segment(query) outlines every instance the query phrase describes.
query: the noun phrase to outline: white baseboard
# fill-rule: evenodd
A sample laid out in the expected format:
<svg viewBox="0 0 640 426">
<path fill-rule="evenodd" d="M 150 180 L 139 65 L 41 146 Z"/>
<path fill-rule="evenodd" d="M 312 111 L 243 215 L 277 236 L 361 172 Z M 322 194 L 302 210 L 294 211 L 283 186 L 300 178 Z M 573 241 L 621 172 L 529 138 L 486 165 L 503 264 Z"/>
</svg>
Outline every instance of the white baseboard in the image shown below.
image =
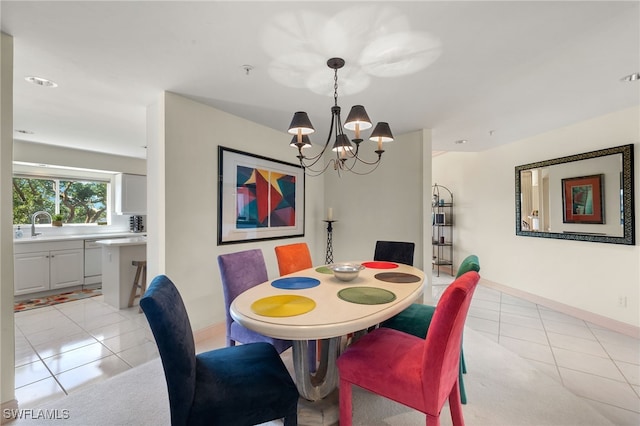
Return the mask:
<svg viewBox="0 0 640 426">
<path fill-rule="evenodd" d="M 485 286 L 502 292 L 546 307 L 557 311 L 583 320 L 625 335 L 638 339 L 640 339 L 640 328 L 632 325 L 581 309 L 539 296 L 517 289 L 493 282 L 485 279 L 481 279 L 480 284 Z"/>
<path fill-rule="evenodd" d="M 226 323 L 222 322 L 208 326 L 202 329 L 198 330 L 194 332 L 194 339 L 197 344 L 205 340 L 225 335 L 226 331 L 225 332 Z"/>
</svg>

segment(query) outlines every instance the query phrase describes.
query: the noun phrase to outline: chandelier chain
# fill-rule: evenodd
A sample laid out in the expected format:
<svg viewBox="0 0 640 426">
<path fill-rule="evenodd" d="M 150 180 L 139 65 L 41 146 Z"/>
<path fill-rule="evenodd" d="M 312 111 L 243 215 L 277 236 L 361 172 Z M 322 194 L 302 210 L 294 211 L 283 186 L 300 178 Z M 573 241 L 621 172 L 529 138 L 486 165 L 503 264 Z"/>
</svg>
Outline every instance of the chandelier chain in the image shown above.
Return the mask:
<svg viewBox="0 0 640 426">
<path fill-rule="evenodd" d="M 338 101 L 337 103 L 338 97 L 338 71 L 337 67 L 334 71 L 334 106 L 338 106 Z"/>
</svg>

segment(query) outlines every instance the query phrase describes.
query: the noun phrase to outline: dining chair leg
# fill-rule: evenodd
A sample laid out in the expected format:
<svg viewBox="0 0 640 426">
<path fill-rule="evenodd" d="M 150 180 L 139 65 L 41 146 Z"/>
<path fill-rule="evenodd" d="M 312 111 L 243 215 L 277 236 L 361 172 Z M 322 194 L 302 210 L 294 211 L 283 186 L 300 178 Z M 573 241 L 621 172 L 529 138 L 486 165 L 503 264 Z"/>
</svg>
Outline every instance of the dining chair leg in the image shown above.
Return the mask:
<svg viewBox="0 0 640 426">
<path fill-rule="evenodd" d="M 297 426 L 297 405 L 295 410 L 294 410 L 286 416 L 285 415 L 284 422 L 284 426 Z"/>
<path fill-rule="evenodd" d="M 459 383 L 455 383 L 453 388 L 449 396 L 449 406 L 451 414 L 452 422 L 453 426 L 464 426 L 464 420 L 462 412 L 461 397 Z"/>
<path fill-rule="evenodd" d="M 339 426 L 352 426 L 352 390 L 350 382 L 340 380 L 339 393 L 339 419 L 340 417 Z"/>
<path fill-rule="evenodd" d="M 426 417 L 426 426 L 440 426 L 440 421 L 439 416 L 435 416 L 427 414 Z"/>
<path fill-rule="evenodd" d="M 463 372 L 460 368 L 459 370 L 459 379 L 458 377 L 459 383 L 459 388 L 460 400 L 462 404 L 467 404 L 466 390 L 464 385 Z"/>
</svg>

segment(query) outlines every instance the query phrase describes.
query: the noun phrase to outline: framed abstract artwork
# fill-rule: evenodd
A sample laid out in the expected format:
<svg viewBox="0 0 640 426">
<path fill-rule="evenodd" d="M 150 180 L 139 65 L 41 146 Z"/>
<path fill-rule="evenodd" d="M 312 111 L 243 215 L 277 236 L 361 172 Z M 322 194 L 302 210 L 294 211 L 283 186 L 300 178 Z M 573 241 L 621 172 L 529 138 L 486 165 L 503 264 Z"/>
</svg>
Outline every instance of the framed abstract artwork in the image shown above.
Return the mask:
<svg viewBox="0 0 640 426">
<path fill-rule="evenodd" d="M 301 166 L 225 147 L 218 146 L 218 245 L 304 236 L 305 177 L 304 170 Z"/>
<path fill-rule="evenodd" d="M 563 223 L 604 224 L 604 219 L 603 197 L 604 195 L 604 174 L 599 174 L 595 175 L 562 179 L 563 215 Z"/>
</svg>

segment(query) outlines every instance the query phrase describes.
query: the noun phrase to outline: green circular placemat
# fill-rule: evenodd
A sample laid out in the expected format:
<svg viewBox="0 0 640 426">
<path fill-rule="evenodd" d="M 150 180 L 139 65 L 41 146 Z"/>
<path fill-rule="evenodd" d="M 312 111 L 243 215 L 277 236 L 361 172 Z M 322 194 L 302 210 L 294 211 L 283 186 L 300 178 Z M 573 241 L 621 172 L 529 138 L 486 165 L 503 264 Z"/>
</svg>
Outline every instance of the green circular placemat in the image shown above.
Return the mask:
<svg viewBox="0 0 640 426">
<path fill-rule="evenodd" d="M 394 283 L 413 283 L 421 281 L 419 277 L 415 275 L 406 273 L 398 272 L 386 272 L 382 273 L 375 274 L 375 278 L 382 281 Z"/>
<path fill-rule="evenodd" d="M 343 300 L 354 303 L 361 304 L 367 304 L 371 305 L 376 304 L 383 304 L 391 302 L 396 299 L 396 295 L 392 292 L 384 289 L 372 287 L 351 287 L 349 288 L 343 289 L 338 292 L 338 297 Z"/>
<path fill-rule="evenodd" d="M 316 272 L 326 274 L 333 274 L 333 271 L 326 266 L 322 266 L 315 269 Z"/>
</svg>

